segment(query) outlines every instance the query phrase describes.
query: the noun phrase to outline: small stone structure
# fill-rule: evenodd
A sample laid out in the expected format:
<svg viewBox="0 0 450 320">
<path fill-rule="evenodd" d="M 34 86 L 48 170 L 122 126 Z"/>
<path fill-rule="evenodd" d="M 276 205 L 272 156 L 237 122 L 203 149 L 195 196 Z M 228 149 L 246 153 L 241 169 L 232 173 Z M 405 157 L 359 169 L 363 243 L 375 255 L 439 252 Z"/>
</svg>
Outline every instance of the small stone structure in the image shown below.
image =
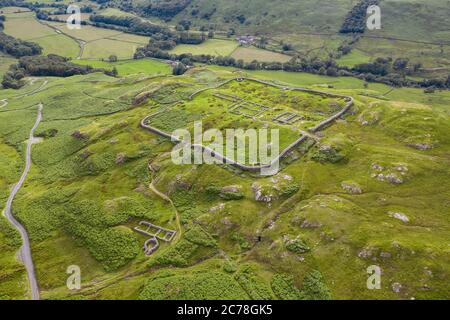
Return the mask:
<svg viewBox="0 0 450 320">
<path fill-rule="evenodd" d="M 286 112 L 279 115 L 272 119 L 272 120 L 283 124 L 287 124 L 291 125 L 299 121 L 304 119 L 304 117 L 295 113 L 290 112 Z"/>
<path fill-rule="evenodd" d="M 234 114 L 238 115 L 242 115 L 246 117 L 252 118 L 257 117 L 261 115 L 266 111 L 270 109 L 270 108 L 261 104 L 248 101 L 239 97 L 223 93 L 214 93 L 213 96 L 233 103 L 229 107 L 229 111 Z"/>
<path fill-rule="evenodd" d="M 143 226 L 145 228 L 134 227 L 134 230 L 137 232 L 150 237 L 144 244 L 143 249 L 146 255 L 151 255 L 159 248 L 159 244 L 158 239 L 163 241 L 168 242 L 172 241 L 176 233 L 176 231 L 164 228 L 153 224 L 146 221 L 139 222 L 139 226 Z"/>
<path fill-rule="evenodd" d="M 307 139 L 307 135 L 302 134 L 299 138 L 283 150 L 276 158 L 272 160 L 270 164 L 262 165 L 247 165 L 240 163 L 228 158 L 221 154 L 216 152 L 210 148 L 203 145 L 193 144 L 191 146 L 192 148 L 210 152 L 212 156 L 226 164 L 232 165 L 242 170 L 250 171 L 254 172 L 259 171 L 264 168 L 269 168 L 276 162 L 282 159 Z M 309 93 L 324 97 L 339 98 L 344 99 L 345 105 L 341 110 L 313 127 L 308 129 L 308 133 L 315 133 L 323 129 L 343 116 L 348 112 L 353 105 L 354 101 L 353 97 L 339 94 L 303 88 L 291 88 L 292 91 L 297 91 Z M 184 142 L 177 137 L 156 128 L 150 125 L 150 119 L 164 111 L 160 111 L 147 116 L 141 120 L 140 126 L 148 131 L 169 139 L 174 142 L 181 143 Z M 231 78 L 213 87 L 209 87 L 198 90 L 191 94 L 189 97 L 190 101 L 196 96 L 205 91 L 218 88 L 238 79 L 234 78 Z M 286 88 L 282 86 L 262 80 L 251 78 L 240 77 L 238 81 L 251 81 L 280 89 Z"/>
<path fill-rule="evenodd" d="M 155 252 L 159 247 L 159 243 L 156 237 L 152 237 L 147 240 L 146 241 L 143 248 L 146 255 L 149 256 Z"/>
</svg>

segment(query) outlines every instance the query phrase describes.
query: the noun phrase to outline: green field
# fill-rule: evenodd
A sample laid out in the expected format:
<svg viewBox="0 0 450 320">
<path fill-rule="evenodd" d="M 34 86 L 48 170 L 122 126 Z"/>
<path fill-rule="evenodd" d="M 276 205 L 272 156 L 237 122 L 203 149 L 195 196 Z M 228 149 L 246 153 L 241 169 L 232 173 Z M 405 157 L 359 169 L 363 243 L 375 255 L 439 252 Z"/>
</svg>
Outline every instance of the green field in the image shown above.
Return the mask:
<svg viewBox="0 0 450 320">
<path fill-rule="evenodd" d="M 132 34 L 128 34 L 118 31 L 93 27 L 94 26 L 84 26 L 80 29 L 75 29 L 71 30 L 67 29 L 65 24 L 57 23 L 48 23 L 53 27 L 59 30 L 64 34 L 84 42 L 84 49 L 81 58 L 86 59 L 107 59 L 111 55 L 115 55 L 120 59 L 128 59 L 132 58 L 136 48 L 149 42 L 149 38 Z"/>
<path fill-rule="evenodd" d="M 199 45 L 193 45 L 181 44 L 177 46 L 169 52 L 175 54 L 190 53 L 194 55 L 199 55 L 206 54 L 204 55 L 223 56 L 228 56 L 238 47 L 238 43 L 234 41 L 228 40 L 210 39 Z"/>
<path fill-rule="evenodd" d="M 76 29 L 72 30 L 68 29 L 64 23 L 52 22 L 43 22 L 36 20 L 31 12 L 25 13 L 12 13 L 6 15 L 7 19 L 5 25 L 5 29 L 6 33 L 18 38 L 32 41 L 41 45 L 44 54 L 54 53 L 73 58 L 77 58 L 81 51 L 79 41 L 83 42 L 82 58 L 87 59 L 106 59 L 111 55 L 115 55 L 120 59 L 131 59 L 137 47 L 147 44 L 150 38 L 107 29 L 103 29 L 90 26 L 84 26 L 78 30 Z M 15 12 L 16 10 L 9 9 L 10 12 Z"/>
<path fill-rule="evenodd" d="M 348 54 L 343 56 L 339 59 L 337 61 L 338 65 L 343 66 L 352 67 L 355 65 L 370 62 L 372 58 L 365 53 L 357 49 L 353 49 L 351 53 Z"/>
<path fill-rule="evenodd" d="M 111 16 L 120 16 L 131 17 L 136 16 L 133 14 L 125 11 L 119 10 L 121 9 L 114 8 L 108 7 L 110 8 L 106 8 L 100 12 L 102 15 Z"/>
<path fill-rule="evenodd" d="M 339 29 L 346 15 L 356 2 L 343 0 L 335 1 L 328 0 L 318 1 L 308 0 L 304 1 L 288 0 L 239 2 L 235 4 L 225 0 L 208 1 L 204 0 L 194 0 L 169 23 L 174 24 L 185 19 L 191 21 L 193 27 L 200 28 L 205 26 L 214 25 L 216 29 L 224 33 L 231 28 L 241 35 L 248 34 L 261 34 L 278 42 L 289 43 L 303 56 L 326 58 L 330 54 L 335 53 L 340 44 L 349 36 L 339 35 Z M 370 56 L 371 60 L 378 57 L 408 58 L 414 62 L 422 61 L 427 68 L 446 67 L 446 72 L 422 75 L 428 77 L 448 75 L 450 54 L 448 40 L 450 36 L 450 28 L 449 21 L 450 9 L 447 3 L 440 0 L 425 1 L 421 0 L 385 0 L 382 6 L 382 30 L 367 31 L 364 35 L 378 38 L 363 38 L 355 46 L 359 51 L 343 61 L 344 65 L 350 65 L 354 62 L 358 62 L 366 60 L 365 56 Z M 444 44 L 442 53 L 440 46 L 440 42 Z M 431 43 L 422 45 L 420 41 Z M 148 4 L 148 0 L 142 0 Z M 196 14 L 192 15 L 193 10 Z"/>
<path fill-rule="evenodd" d="M 10 65 L 16 62 L 17 60 L 9 56 L 5 55 L 0 55 L 0 75 L 2 75 L 8 70 Z"/>
<path fill-rule="evenodd" d="M 233 52 L 231 56 L 237 60 L 241 59 L 247 62 L 251 62 L 254 60 L 265 62 L 285 62 L 289 61 L 292 57 L 290 56 L 253 47 L 239 47 Z"/>
<path fill-rule="evenodd" d="M 79 46 L 76 41 L 63 34 L 58 34 L 55 30 L 35 19 L 34 15 L 29 12 L 24 16 L 19 13 L 6 14 L 5 32 L 10 35 L 25 40 L 33 41 L 41 46 L 44 54 L 58 54 L 72 58 L 77 57 L 80 51 Z M 8 8 L 12 12 L 16 11 Z"/>
<path fill-rule="evenodd" d="M 254 47 L 240 47 L 237 41 L 232 40 L 214 39 L 209 39 L 198 45 L 192 45 L 182 44 L 178 45 L 173 49 L 169 51 L 170 53 L 177 54 L 189 53 L 195 55 L 229 56 L 230 56 L 236 59 L 241 59 L 247 62 L 251 62 L 255 60 L 267 62 L 286 62 L 290 60 L 290 56 Z"/>
<path fill-rule="evenodd" d="M 18 13 L 14 13 L 10 15 L 6 15 L 5 32 L 10 35 L 21 39 L 26 40 L 38 39 L 42 37 L 51 36 L 57 34 L 52 29 L 42 24 L 37 20 L 34 17 L 31 13 L 28 13 L 24 16 Z"/>
<path fill-rule="evenodd" d="M 110 70 L 115 66 L 120 76 L 124 76 L 132 74 L 165 75 L 171 73 L 171 69 L 169 65 L 165 63 L 154 60 L 148 59 L 143 60 L 135 60 L 115 62 L 98 61 L 86 60 L 75 60 L 74 62 L 78 64 L 86 65 L 90 65 L 96 68 L 101 68 L 105 69 Z"/>
</svg>

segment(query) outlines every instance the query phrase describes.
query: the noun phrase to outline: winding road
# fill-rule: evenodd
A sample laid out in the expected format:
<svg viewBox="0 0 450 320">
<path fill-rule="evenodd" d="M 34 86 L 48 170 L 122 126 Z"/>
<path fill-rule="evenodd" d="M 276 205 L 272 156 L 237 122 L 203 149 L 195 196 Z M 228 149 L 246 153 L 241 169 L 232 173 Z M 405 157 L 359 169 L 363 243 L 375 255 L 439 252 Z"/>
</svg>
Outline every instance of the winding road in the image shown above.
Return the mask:
<svg viewBox="0 0 450 320">
<path fill-rule="evenodd" d="M 35 300 L 39 300 L 40 296 L 33 263 L 31 253 L 29 238 L 26 230 L 21 223 L 18 222 L 14 217 L 12 213 L 12 203 L 17 193 L 22 186 L 26 178 L 31 166 L 31 148 L 35 140 L 34 133 L 42 119 L 42 114 L 43 106 L 41 102 L 38 106 L 38 113 L 36 121 L 30 132 L 26 152 L 26 165 L 18 183 L 13 187 L 6 204 L 4 212 L 6 217 L 14 227 L 18 230 L 21 235 L 23 244 L 19 252 L 21 260 L 26 268 L 31 291 L 32 299 Z"/>
</svg>

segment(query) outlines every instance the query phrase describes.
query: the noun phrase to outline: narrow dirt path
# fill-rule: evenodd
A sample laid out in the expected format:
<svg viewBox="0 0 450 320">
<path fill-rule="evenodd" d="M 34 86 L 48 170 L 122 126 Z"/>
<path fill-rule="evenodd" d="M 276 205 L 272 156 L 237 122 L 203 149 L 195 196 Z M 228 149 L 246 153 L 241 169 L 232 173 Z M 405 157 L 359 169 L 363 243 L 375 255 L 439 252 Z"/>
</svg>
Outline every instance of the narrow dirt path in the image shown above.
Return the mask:
<svg viewBox="0 0 450 320">
<path fill-rule="evenodd" d="M 66 33 L 54 26 L 41 20 L 36 18 L 36 21 L 39 23 L 52 29 L 54 30 L 56 34 L 60 34 L 65 36 L 73 40 L 77 43 L 79 47 L 79 51 L 78 55 L 75 59 L 80 60 L 84 52 L 86 41 L 83 40 L 75 37 Z"/>
<path fill-rule="evenodd" d="M 6 204 L 4 211 L 5 216 L 10 222 L 19 232 L 21 236 L 23 244 L 19 252 L 21 260 L 26 268 L 31 291 L 32 300 L 40 300 L 40 295 L 33 264 L 29 239 L 27 231 L 21 223 L 16 220 L 12 212 L 12 207 L 13 201 L 17 193 L 25 181 L 31 166 L 31 148 L 35 141 L 34 133 L 42 119 L 42 114 L 43 106 L 41 102 L 38 106 L 38 113 L 36 121 L 30 132 L 26 152 L 26 162 L 24 170 L 17 184 L 13 187 Z"/>
<path fill-rule="evenodd" d="M 177 232 L 173 242 L 176 243 L 181 238 L 182 234 L 182 229 L 180 217 L 179 213 L 176 207 L 171 199 L 165 194 L 159 191 L 154 185 L 154 176 L 155 172 L 150 163 L 149 162 L 148 167 L 148 168 L 151 173 L 152 182 L 149 184 L 149 189 L 165 201 L 170 203 L 175 212 L 175 220 L 177 228 Z"/>
<path fill-rule="evenodd" d="M 44 87 L 48 84 L 48 80 L 44 80 L 40 86 L 36 89 L 31 91 L 31 92 L 26 93 L 16 96 L 13 97 L 13 99 L 18 99 L 29 96 L 33 95 L 43 90 Z"/>
</svg>

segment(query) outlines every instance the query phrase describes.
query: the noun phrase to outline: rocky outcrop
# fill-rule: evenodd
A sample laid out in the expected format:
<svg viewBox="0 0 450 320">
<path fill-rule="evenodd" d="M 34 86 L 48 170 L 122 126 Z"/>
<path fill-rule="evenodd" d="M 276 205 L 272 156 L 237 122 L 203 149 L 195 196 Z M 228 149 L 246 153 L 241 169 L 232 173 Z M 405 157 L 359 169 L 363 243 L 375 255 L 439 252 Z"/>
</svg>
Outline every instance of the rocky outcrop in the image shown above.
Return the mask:
<svg viewBox="0 0 450 320">
<path fill-rule="evenodd" d="M 277 195 L 273 192 L 275 190 L 268 190 L 262 186 L 255 182 L 255 183 L 252 184 L 252 191 L 254 192 L 255 200 L 259 202 L 264 202 L 269 203 L 277 199 Z"/>
<path fill-rule="evenodd" d="M 371 167 L 374 172 L 370 176 L 382 182 L 387 182 L 394 185 L 399 185 L 404 183 L 404 178 L 409 170 L 407 164 L 395 164 L 387 168 L 376 163 L 373 163 Z"/>
<path fill-rule="evenodd" d="M 407 146 L 423 151 L 429 150 L 433 149 L 433 145 L 432 144 L 424 143 L 416 143 L 414 144 L 408 144 Z"/>
<path fill-rule="evenodd" d="M 322 226 L 320 222 L 316 221 L 313 221 L 305 219 L 301 224 L 300 227 L 306 229 L 313 229 L 318 228 Z"/>
<path fill-rule="evenodd" d="M 388 212 L 388 215 L 393 218 L 400 220 L 406 223 L 408 223 L 410 221 L 408 217 L 404 214 L 399 212 Z"/>
<path fill-rule="evenodd" d="M 244 198 L 244 194 L 242 192 L 242 186 L 238 185 L 229 185 L 231 186 L 226 186 L 220 189 L 220 191 L 219 195 L 222 199 L 227 200 L 238 200 Z"/>
<path fill-rule="evenodd" d="M 120 153 L 116 155 L 115 163 L 118 165 L 124 164 L 126 162 L 127 158 L 125 154 L 124 153 Z"/>
<path fill-rule="evenodd" d="M 355 182 L 349 181 L 345 181 L 341 183 L 342 190 L 343 188 L 347 193 L 352 194 L 362 194 L 363 192 L 362 187 L 361 189 L 360 185 Z"/>
<path fill-rule="evenodd" d="M 210 213 L 214 213 L 223 211 L 225 208 L 225 203 L 220 203 L 217 205 L 212 207 L 208 210 Z"/>
<path fill-rule="evenodd" d="M 73 132 L 71 136 L 76 139 L 79 140 L 88 140 L 89 138 L 89 136 L 88 135 L 81 132 L 77 130 Z"/>
<path fill-rule="evenodd" d="M 399 185 L 397 184 L 402 184 L 404 182 L 402 178 L 400 177 L 395 173 L 390 173 L 385 176 L 385 180 L 392 184 Z"/>
<path fill-rule="evenodd" d="M 362 113 L 358 118 L 358 122 L 363 126 L 368 126 L 376 124 L 379 121 L 380 117 L 380 113 L 377 111 L 367 111 L 369 112 Z"/>
<path fill-rule="evenodd" d="M 392 291 L 396 293 L 400 293 L 402 289 L 403 286 L 400 283 L 396 282 L 392 284 Z"/>
</svg>

